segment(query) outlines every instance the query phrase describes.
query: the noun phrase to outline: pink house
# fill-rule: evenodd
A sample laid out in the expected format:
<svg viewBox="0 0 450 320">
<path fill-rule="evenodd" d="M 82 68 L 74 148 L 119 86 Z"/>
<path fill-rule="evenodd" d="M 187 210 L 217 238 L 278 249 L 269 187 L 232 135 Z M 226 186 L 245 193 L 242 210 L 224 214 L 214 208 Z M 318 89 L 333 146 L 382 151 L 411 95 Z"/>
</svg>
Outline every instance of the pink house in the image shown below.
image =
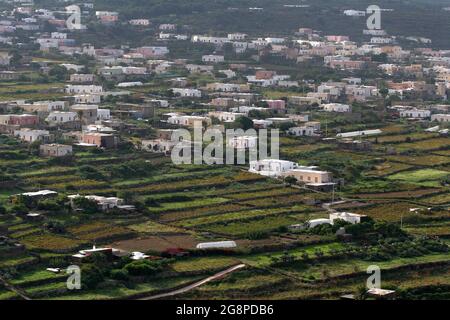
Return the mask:
<svg viewBox="0 0 450 320">
<path fill-rule="evenodd" d="M 118 15 L 110 14 L 112 15 L 103 15 L 99 17 L 100 21 L 103 23 L 113 23 L 118 21 Z"/>
<path fill-rule="evenodd" d="M 332 60 L 329 65 L 330 65 L 331 68 L 336 69 L 360 69 L 367 63 L 363 61 L 341 60 Z"/>
<path fill-rule="evenodd" d="M 339 42 L 348 41 L 351 39 L 347 36 L 337 35 L 328 35 L 330 36 L 326 36 L 326 39 L 331 42 Z"/>
<path fill-rule="evenodd" d="M 256 70 L 255 76 L 257 80 L 268 80 L 273 78 L 276 74 L 277 73 L 273 71 L 259 70 L 257 72 Z"/>
<path fill-rule="evenodd" d="M 280 110 L 284 110 L 286 107 L 286 102 L 283 100 L 265 100 L 265 101 L 270 109 Z"/>
<path fill-rule="evenodd" d="M 39 121 L 39 120 L 38 116 L 34 115 L 29 115 L 23 114 L 25 115 L 11 115 L 9 120 L 9 124 L 12 125 L 17 125 L 21 126 L 30 125 L 37 125 Z"/>
</svg>

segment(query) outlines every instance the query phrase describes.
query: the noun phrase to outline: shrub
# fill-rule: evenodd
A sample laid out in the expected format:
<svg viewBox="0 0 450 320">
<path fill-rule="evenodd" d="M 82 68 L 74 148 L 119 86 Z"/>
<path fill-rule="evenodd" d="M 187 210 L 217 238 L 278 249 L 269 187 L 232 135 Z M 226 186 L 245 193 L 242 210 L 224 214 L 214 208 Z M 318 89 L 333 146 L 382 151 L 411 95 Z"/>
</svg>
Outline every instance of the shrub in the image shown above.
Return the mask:
<svg viewBox="0 0 450 320">
<path fill-rule="evenodd" d="M 94 201 L 81 196 L 73 199 L 74 204 L 76 208 L 83 210 L 84 213 L 91 214 L 96 213 L 98 210 L 98 206 L 96 202 Z"/>
<path fill-rule="evenodd" d="M 253 240 L 267 239 L 270 235 L 270 234 L 266 232 L 262 232 L 256 231 L 258 232 L 251 232 L 246 234 L 245 237 L 246 239 Z"/>
<path fill-rule="evenodd" d="M 85 179 L 98 180 L 105 180 L 105 177 L 100 171 L 93 167 L 88 165 L 84 165 L 79 168 L 79 173 L 81 177 Z"/>
<path fill-rule="evenodd" d="M 110 277 L 115 280 L 126 281 L 128 281 L 129 277 L 129 274 L 127 270 L 125 269 L 115 269 L 117 270 L 112 270 L 110 273 Z"/>
<path fill-rule="evenodd" d="M 64 224 L 59 221 L 53 221 L 51 220 L 44 224 L 45 228 L 55 233 L 63 233 L 65 232 L 65 228 Z"/>
<path fill-rule="evenodd" d="M 124 268 L 130 275 L 139 276 L 148 276 L 156 274 L 162 271 L 163 269 L 163 263 L 160 261 L 138 260 L 140 261 L 134 261 L 126 265 Z"/>
<path fill-rule="evenodd" d="M 11 213 L 18 214 L 27 214 L 29 210 L 28 209 L 24 204 L 15 204 L 10 210 Z"/>
<path fill-rule="evenodd" d="M 89 264 L 86 265 L 83 265 L 81 269 L 81 276 L 82 286 L 89 289 L 93 289 L 94 288 L 105 279 L 101 271 L 97 266 Z"/>
</svg>

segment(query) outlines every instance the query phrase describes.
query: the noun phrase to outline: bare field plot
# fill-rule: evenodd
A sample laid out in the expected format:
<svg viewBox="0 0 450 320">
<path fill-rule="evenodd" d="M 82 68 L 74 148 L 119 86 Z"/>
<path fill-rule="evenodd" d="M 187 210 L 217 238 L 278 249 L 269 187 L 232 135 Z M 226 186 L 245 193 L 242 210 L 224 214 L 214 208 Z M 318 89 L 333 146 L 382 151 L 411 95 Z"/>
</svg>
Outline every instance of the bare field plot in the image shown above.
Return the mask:
<svg viewBox="0 0 450 320">
<path fill-rule="evenodd" d="M 134 238 L 129 240 L 119 241 L 115 242 L 111 244 L 112 247 L 120 249 L 131 252 L 136 251 L 147 252 L 149 251 L 162 252 L 172 248 L 195 249 L 196 245 L 201 242 L 195 238 L 191 235 L 185 234 L 178 235 L 153 236 Z"/>
</svg>

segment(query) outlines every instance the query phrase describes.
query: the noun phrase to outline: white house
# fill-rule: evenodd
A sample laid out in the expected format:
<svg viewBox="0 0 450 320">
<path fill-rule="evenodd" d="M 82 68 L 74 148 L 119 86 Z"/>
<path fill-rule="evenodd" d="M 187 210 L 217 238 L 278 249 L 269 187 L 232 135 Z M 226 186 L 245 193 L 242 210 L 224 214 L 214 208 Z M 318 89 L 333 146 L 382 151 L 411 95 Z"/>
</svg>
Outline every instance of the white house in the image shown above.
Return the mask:
<svg viewBox="0 0 450 320">
<path fill-rule="evenodd" d="M 290 161 L 274 159 L 263 159 L 265 160 L 251 161 L 250 166 L 249 172 L 255 173 L 266 176 L 277 177 L 282 175 L 282 174 L 292 170 L 299 166 L 295 163 Z"/>
<path fill-rule="evenodd" d="M 418 109 L 407 109 L 409 110 L 404 110 L 400 111 L 400 117 L 404 118 L 408 118 L 421 119 L 428 118 L 431 116 L 431 112 L 430 110 Z"/>
<path fill-rule="evenodd" d="M 68 71 L 72 71 L 79 72 L 83 70 L 85 68 L 84 65 L 68 64 L 60 64 L 60 66 L 65 67 Z"/>
<path fill-rule="evenodd" d="M 172 151 L 172 149 L 176 146 L 178 142 L 176 141 L 161 139 L 154 139 L 152 140 L 143 140 L 141 141 L 142 149 L 146 151 L 160 153 L 158 152 L 166 153 L 166 154 Z"/>
<path fill-rule="evenodd" d="M 27 128 L 19 130 L 14 131 L 14 136 L 18 137 L 22 140 L 31 143 L 36 141 L 40 141 L 47 142 L 50 140 L 50 132 L 46 130 L 38 130 L 26 129 Z"/>
<path fill-rule="evenodd" d="M 38 101 L 31 104 L 18 104 L 20 105 L 18 106 L 27 112 L 48 112 L 60 110 L 64 110 L 68 104 L 66 101 Z"/>
<path fill-rule="evenodd" d="M 100 210 L 105 211 L 107 211 L 116 208 L 120 208 L 122 207 L 124 202 L 123 199 L 116 197 L 107 197 L 92 195 L 83 196 L 76 194 L 78 195 L 69 195 L 68 197 L 70 201 L 72 208 L 76 208 L 76 203 L 75 205 L 74 199 L 78 198 L 83 197 L 89 200 L 96 202 Z"/>
<path fill-rule="evenodd" d="M 159 30 L 172 31 L 176 30 L 177 26 L 176 24 L 160 24 L 159 26 Z"/>
<path fill-rule="evenodd" d="M 300 126 L 302 127 L 295 127 L 289 128 L 288 133 L 289 135 L 300 136 L 317 136 L 316 132 L 315 134 L 315 129 L 312 127 L 304 126 Z"/>
<path fill-rule="evenodd" d="M 244 85 L 229 83 L 222 83 L 219 82 L 215 83 L 211 83 L 207 84 L 207 89 L 212 91 L 231 92 L 240 92 Z"/>
<path fill-rule="evenodd" d="M 326 224 L 333 225 L 336 220 L 342 220 L 354 224 L 360 223 L 366 216 L 347 212 L 335 212 L 329 214 L 329 219 L 323 218 L 315 219 L 307 221 L 305 224 L 292 225 L 291 228 L 298 229 L 313 228 L 317 226 Z"/>
<path fill-rule="evenodd" d="M 206 63 L 221 63 L 225 61 L 224 56 L 220 55 L 203 55 L 202 57 L 202 61 Z"/>
<path fill-rule="evenodd" d="M 120 88 L 125 88 L 134 87 L 143 86 L 143 83 L 139 81 L 135 82 L 124 82 L 117 84 L 117 87 Z"/>
<path fill-rule="evenodd" d="M 101 103 L 101 95 L 99 94 L 82 94 L 80 95 L 76 95 L 74 96 L 74 100 L 76 104 L 97 104 Z"/>
<path fill-rule="evenodd" d="M 329 219 L 333 225 L 335 220 L 342 220 L 348 222 L 352 224 L 356 224 L 361 222 L 361 219 L 363 219 L 367 216 L 348 212 L 333 212 L 335 213 L 330 213 L 329 218 Z"/>
<path fill-rule="evenodd" d="M 46 157 L 61 157 L 66 156 L 72 154 L 72 146 L 68 145 L 56 144 L 45 144 L 40 146 L 40 155 Z"/>
<path fill-rule="evenodd" d="M 201 65 L 193 64 L 186 64 L 185 67 L 190 73 L 209 73 L 214 71 L 214 67 L 212 66 Z"/>
<path fill-rule="evenodd" d="M 244 33 L 230 33 L 232 34 L 228 34 L 227 37 L 230 40 L 234 41 L 238 41 L 245 40 L 246 39 L 248 35 Z"/>
<path fill-rule="evenodd" d="M 267 128 L 273 124 L 273 121 L 272 121 L 265 119 L 253 119 L 253 126 L 256 128 L 264 129 Z"/>
<path fill-rule="evenodd" d="M 163 108 L 167 108 L 169 107 L 169 103 L 168 100 L 152 99 L 148 101 L 150 104 L 155 105 L 158 107 Z"/>
<path fill-rule="evenodd" d="M 101 108 L 97 109 L 97 120 L 99 121 L 110 120 L 111 118 L 110 109 L 99 109 Z"/>
<path fill-rule="evenodd" d="M 227 78 L 232 78 L 236 77 L 236 72 L 232 71 L 234 70 L 227 69 L 225 70 L 219 70 L 220 73 L 225 74 Z"/>
<path fill-rule="evenodd" d="M 192 127 L 199 125 L 197 126 L 203 126 L 203 123 L 207 123 L 209 126 L 211 123 L 211 119 L 208 117 L 197 116 L 179 115 L 174 115 L 167 119 L 167 123 L 178 125 Z"/>
<path fill-rule="evenodd" d="M 450 114 L 433 114 L 431 117 L 431 121 L 444 122 L 450 122 Z"/>
<path fill-rule="evenodd" d="M 209 43 L 218 45 L 222 45 L 231 41 L 227 38 L 221 37 L 214 37 L 206 36 L 194 35 L 193 37 L 192 35 L 191 41 L 195 43 L 197 42 L 200 43 Z"/>
<path fill-rule="evenodd" d="M 270 44 L 281 44 L 285 42 L 285 39 L 283 38 L 268 37 L 264 39 L 265 41 L 266 42 Z"/>
<path fill-rule="evenodd" d="M 102 86 L 92 85 L 67 85 L 66 88 L 66 93 L 73 94 L 88 94 L 101 93 L 104 91 L 103 90 Z"/>
<path fill-rule="evenodd" d="M 332 103 L 328 104 L 324 104 L 321 106 L 323 110 L 327 112 L 331 112 L 344 113 L 351 112 L 351 108 L 350 106 L 346 104 L 335 103 Z"/>
<path fill-rule="evenodd" d="M 351 9 L 347 10 L 344 10 L 344 15 L 349 16 L 351 16 L 362 17 L 366 15 L 366 12 L 364 11 L 359 11 Z"/>
<path fill-rule="evenodd" d="M 182 97 L 195 97 L 200 98 L 202 95 L 201 91 L 197 89 L 181 88 L 171 88 L 172 92 L 176 95 L 178 95 Z"/>
<path fill-rule="evenodd" d="M 85 83 L 90 83 L 94 81 L 94 75 L 92 74 L 71 74 L 70 77 L 70 82 Z"/>
<path fill-rule="evenodd" d="M 122 67 L 123 73 L 127 75 L 143 75 L 147 74 L 147 68 L 145 67 L 140 67 L 128 66 L 126 67 Z"/>
<path fill-rule="evenodd" d="M 49 114 L 49 115 L 45 120 L 49 123 L 53 124 L 57 124 L 69 122 L 73 122 L 74 121 L 79 120 L 77 113 L 68 111 L 67 112 L 61 111 L 54 111 Z"/>
<path fill-rule="evenodd" d="M 135 26 L 149 26 L 150 24 L 150 23 L 149 19 L 131 19 L 130 21 L 129 19 L 129 24 Z"/>
<path fill-rule="evenodd" d="M 342 93 L 344 89 L 343 84 L 342 86 L 334 84 L 326 83 L 325 83 L 318 86 L 317 91 L 317 93 L 322 94 L 329 94 L 330 96 L 335 98 L 340 96 Z"/>
<path fill-rule="evenodd" d="M 218 119 L 223 122 L 233 122 L 240 117 L 244 116 L 246 114 L 240 113 L 230 112 L 212 111 L 214 112 L 209 112 L 208 115 L 209 117 L 213 117 Z"/>
<path fill-rule="evenodd" d="M 228 142 L 228 146 L 229 146 L 236 149 L 252 149 L 256 150 L 257 146 L 258 138 L 255 136 L 239 136 L 231 138 Z"/>
</svg>

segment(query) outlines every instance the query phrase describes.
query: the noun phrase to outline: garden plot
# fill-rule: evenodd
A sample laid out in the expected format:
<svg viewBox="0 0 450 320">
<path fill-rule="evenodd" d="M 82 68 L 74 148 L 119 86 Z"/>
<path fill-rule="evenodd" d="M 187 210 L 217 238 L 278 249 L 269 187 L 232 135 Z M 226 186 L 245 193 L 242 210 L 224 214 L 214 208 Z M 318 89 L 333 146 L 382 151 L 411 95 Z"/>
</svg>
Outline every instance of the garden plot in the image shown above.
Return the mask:
<svg viewBox="0 0 450 320">
<path fill-rule="evenodd" d="M 361 193 L 352 196 L 362 199 L 376 200 L 379 199 L 393 199 L 416 200 L 421 197 L 428 196 L 434 194 L 440 193 L 443 191 L 440 189 L 430 188 L 426 189 L 425 188 L 421 189 L 413 190 L 409 190 L 394 192 L 372 193 Z"/>
<path fill-rule="evenodd" d="M 188 219 L 197 217 L 201 216 L 214 215 L 222 213 L 232 212 L 242 210 L 249 209 L 245 206 L 237 203 L 230 203 L 226 204 L 222 204 L 217 206 L 204 207 L 191 210 L 180 211 L 172 212 L 168 212 L 161 215 L 160 220 L 166 222 L 173 222 L 178 221 L 184 219 Z"/>
<path fill-rule="evenodd" d="M 82 240 L 91 242 L 92 241 L 107 241 L 113 239 L 122 239 L 131 237 L 135 234 L 133 231 L 127 228 L 121 226 L 117 226 L 101 222 L 96 222 L 94 223 L 81 225 L 69 228 L 68 231 L 75 237 Z"/>
<path fill-rule="evenodd" d="M 226 268 L 239 263 L 238 259 L 231 257 L 225 257 L 216 256 L 212 257 L 208 257 L 188 258 L 177 261 L 171 264 L 170 267 L 175 271 L 179 273 L 187 273 L 218 270 L 222 270 Z"/>
<path fill-rule="evenodd" d="M 450 157 L 437 155 L 434 155 L 430 154 L 432 155 L 413 156 L 415 155 L 403 156 L 400 155 L 387 157 L 388 160 L 394 162 L 400 162 L 404 164 L 416 166 L 418 165 L 421 166 L 437 166 L 444 165 L 450 162 Z"/>
<path fill-rule="evenodd" d="M 430 151 L 448 148 L 450 144 L 450 139 L 448 138 L 433 138 L 435 139 L 430 139 L 408 143 L 404 143 L 400 144 L 394 146 L 396 150 L 400 151 L 401 152 L 410 150 L 425 151 Z"/>
<path fill-rule="evenodd" d="M 286 228 L 291 225 L 299 222 L 300 221 L 289 216 L 279 215 L 281 216 L 270 216 L 243 222 L 219 223 L 209 225 L 205 227 L 201 228 L 201 230 L 218 234 L 230 236 L 235 237 L 244 237 L 253 236 L 253 235 L 271 232 L 279 230 L 282 228 Z"/>
<path fill-rule="evenodd" d="M 19 268 L 23 266 L 25 266 L 38 262 L 38 258 L 34 256 L 32 256 L 26 253 L 22 253 L 15 256 L 6 258 L 4 257 L 0 257 L 0 269 L 7 268 Z"/>
<path fill-rule="evenodd" d="M 426 204 L 437 205 L 449 204 L 450 202 L 450 191 L 447 190 L 446 192 L 441 194 L 435 195 L 428 197 L 421 198 L 420 201 Z"/>
<path fill-rule="evenodd" d="M 411 226 L 406 227 L 406 231 L 412 234 L 422 236 L 433 236 L 446 237 L 446 238 L 450 237 L 450 222 L 444 223 L 446 222 L 441 222 L 439 223 L 423 224 Z"/>
<path fill-rule="evenodd" d="M 390 202 L 367 207 L 365 208 L 358 208 L 352 211 L 359 214 L 367 215 L 379 221 L 382 220 L 392 222 L 400 222 L 402 216 L 404 222 L 412 221 L 416 221 L 440 219 L 450 214 L 444 210 L 442 211 L 428 211 L 426 207 L 416 205 L 418 204 L 409 203 L 405 201 L 406 202 Z M 416 211 L 411 211 L 410 209 L 420 209 Z"/>
<path fill-rule="evenodd" d="M 81 246 L 87 243 L 87 241 L 78 239 L 70 238 L 65 236 L 47 233 L 37 235 L 32 235 L 21 238 L 21 243 L 25 245 L 29 250 L 45 250 L 49 251 L 62 252 L 73 251 L 77 249 Z"/>
<path fill-rule="evenodd" d="M 200 179 L 184 180 L 176 182 L 168 183 L 163 183 L 128 189 L 128 191 L 138 194 L 163 193 L 164 192 L 184 190 L 195 189 L 209 187 L 224 187 L 232 183 L 238 182 L 247 183 L 264 180 L 267 178 L 246 172 L 239 172 L 228 176 L 223 176 L 211 177 Z"/>
<path fill-rule="evenodd" d="M 428 139 L 432 139 L 438 137 L 438 135 L 423 132 L 419 133 L 414 133 L 406 134 L 394 135 L 382 136 L 369 139 L 372 141 L 377 141 L 380 143 L 395 143 L 408 142 L 419 141 Z"/>
<path fill-rule="evenodd" d="M 378 265 L 382 270 L 387 271 L 403 266 L 437 262 L 450 261 L 450 255 L 445 253 L 443 254 L 431 254 L 423 256 L 410 258 L 396 258 L 386 261 L 366 261 L 358 259 L 347 259 L 344 261 L 329 261 L 325 263 L 319 263 L 312 265 L 306 265 L 300 262 L 284 268 L 275 268 L 281 270 L 291 276 L 310 280 L 325 280 L 334 277 L 349 275 L 354 275 L 360 273 L 366 273 L 367 268 L 371 265 Z"/>
<path fill-rule="evenodd" d="M 213 215 L 192 219 L 180 221 L 174 224 L 181 227 L 192 228 L 196 228 L 211 224 L 220 223 L 227 223 L 237 221 L 242 221 L 240 222 L 251 220 L 253 219 L 271 215 L 277 215 L 285 213 L 289 213 L 295 210 L 290 209 L 285 209 L 275 208 L 277 209 L 255 210 L 247 210 L 236 212 L 228 213 L 217 215 Z"/>
<path fill-rule="evenodd" d="M 184 232 L 184 230 L 180 228 L 175 227 L 163 224 L 153 221 L 147 221 L 142 223 L 129 225 L 126 227 L 136 232 L 147 234 L 177 234 Z"/>
<path fill-rule="evenodd" d="M 371 170 L 365 173 L 369 176 L 382 177 L 405 170 L 411 169 L 414 166 L 401 163 L 392 162 L 388 161 L 389 162 L 384 162 L 383 164 L 377 165 Z"/>
<path fill-rule="evenodd" d="M 35 270 L 25 272 L 14 278 L 9 281 L 12 285 L 23 287 L 27 287 L 32 285 L 38 282 L 41 283 L 61 281 L 65 281 L 67 279 L 67 275 L 64 273 L 60 274 L 56 274 L 52 272 L 47 271 L 42 265 L 40 268 Z"/>
<path fill-rule="evenodd" d="M 218 197 L 212 198 L 196 199 L 191 201 L 171 202 L 163 203 L 156 207 L 149 207 L 150 212 L 157 213 L 162 213 L 168 211 L 178 210 L 200 207 L 198 208 L 214 205 L 219 205 L 230 201 L 229 199 Z"/>
<path fill-rule="evenodd" d="M 420 170 L 403 172 L 388 176 L 387 179 L 391 180 L 395 180 L 418 185 L 426 187 L 437 187 L 441 186 L 440 181 L 450 175 L 450 172 L 442 170 L 428 169 L 422 169 Z"/>
</svg>

